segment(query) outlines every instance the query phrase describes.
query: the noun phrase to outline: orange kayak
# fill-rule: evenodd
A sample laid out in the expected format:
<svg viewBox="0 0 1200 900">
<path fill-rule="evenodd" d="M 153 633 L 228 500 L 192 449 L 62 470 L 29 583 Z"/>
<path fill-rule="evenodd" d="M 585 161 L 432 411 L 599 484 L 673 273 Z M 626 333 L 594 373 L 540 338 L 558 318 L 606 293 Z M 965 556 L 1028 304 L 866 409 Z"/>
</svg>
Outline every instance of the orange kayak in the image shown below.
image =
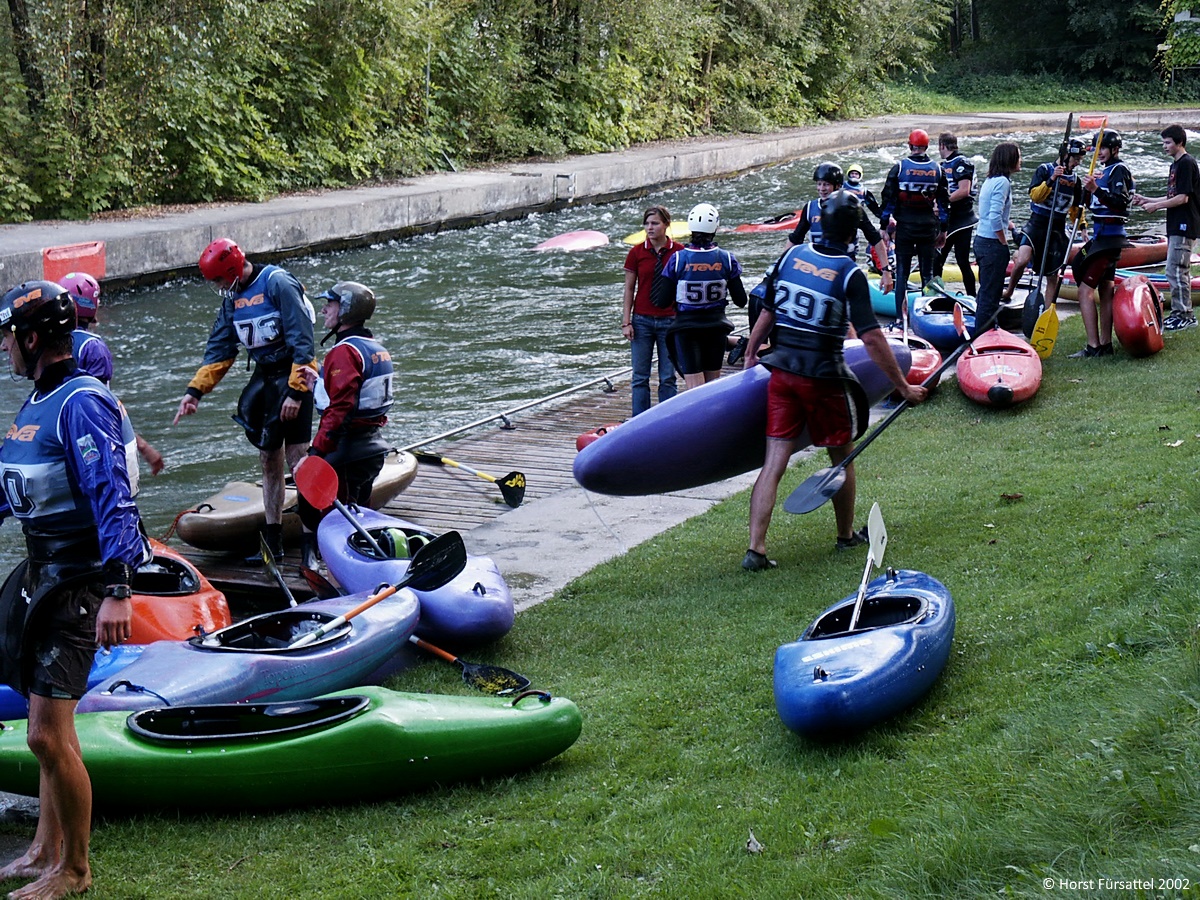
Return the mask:
<svg viewBox="0 0 1200 900">
<path fill-rule="evenodd" d="M 1041 360 L 1030 344 L 1022 337 L 998 328 L 994 328 L 977 337 L 971 348 L 962 354 L 957 363 L 957 379 L 965 396 L 980 404 L 1002 408 L 1021 403 L 1033 396 L 1039 388 L 1042 374 Z"/>
<path fill-rule="evenodd" d="M 160 542 L 151 540 L 153 560 L 136 571 L 133 581 L 133 623 L 130 644 L 145 644 L 163 640 L 184 641 L 202 632 L 210 632 L 232 625 L 232 619 L 226 599 L 186 558 Z"/>
<path fill-rule="evenodd" d="M 1122 346 L 1132 357 L 1143 357 L 1152 355 L 1163 349 L 1164 344 L 1161 306 L 1158 295 L 1145 275 L 1125 279 L 1118 287 L 1113 297 L 1113 328 Z"/>
</svg>

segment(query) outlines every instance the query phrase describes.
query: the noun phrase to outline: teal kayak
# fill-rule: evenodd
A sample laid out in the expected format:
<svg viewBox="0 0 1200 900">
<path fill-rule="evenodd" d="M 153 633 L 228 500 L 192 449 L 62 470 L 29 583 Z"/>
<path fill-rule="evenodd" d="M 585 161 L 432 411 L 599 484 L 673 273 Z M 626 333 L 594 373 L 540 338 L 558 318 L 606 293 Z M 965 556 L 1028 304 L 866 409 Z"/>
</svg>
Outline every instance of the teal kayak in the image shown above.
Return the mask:
<svg viewBox="0 0 1200 900">
<path fill-rule="evenodd" d="M 426 786 L 512 772 L 547 761 L 568 749 L 581 733 L 582 718 L 574 702 L 532 691 L 515 698 L 475 697 L 395 692 L 381 687 L 360 687 L 309 700 L 253 704 L 195 705 L 128 712 L 79 713 L 76 725 L 97 808 L 108 810 L 171 809 L 232 810 L 292 807 L 381 799 Z M 0 735 L 0 790 L 37 796 L 39 767 L 26 745 L 25 721 L 4 725 Z"/>
</svg>

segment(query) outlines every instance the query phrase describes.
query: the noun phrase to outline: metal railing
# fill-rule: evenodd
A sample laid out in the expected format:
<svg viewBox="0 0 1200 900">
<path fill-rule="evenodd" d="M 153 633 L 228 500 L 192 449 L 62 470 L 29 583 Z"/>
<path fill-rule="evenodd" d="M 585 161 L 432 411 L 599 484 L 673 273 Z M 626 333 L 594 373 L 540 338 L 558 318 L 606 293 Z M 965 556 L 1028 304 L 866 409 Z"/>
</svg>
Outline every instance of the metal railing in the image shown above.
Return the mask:
<svg viewBox="0 0 1200 900">
<path fill-rule="evenodd" d="M 509 416 L 569 395 L 601 383 L 606 385 L 606 392 L 614 391 L 613 380 L 631 374 L 633 368 L 630 366 L 609 374 L 600 376 L 541 398 L 528 401 L 520 405 L 435 435 L 408 444 L 397 449 L 404 451 L 414 450 L 496 421 L 502 421 L 501 428 L 508 430 L 515 428 Z"/>
</svg>

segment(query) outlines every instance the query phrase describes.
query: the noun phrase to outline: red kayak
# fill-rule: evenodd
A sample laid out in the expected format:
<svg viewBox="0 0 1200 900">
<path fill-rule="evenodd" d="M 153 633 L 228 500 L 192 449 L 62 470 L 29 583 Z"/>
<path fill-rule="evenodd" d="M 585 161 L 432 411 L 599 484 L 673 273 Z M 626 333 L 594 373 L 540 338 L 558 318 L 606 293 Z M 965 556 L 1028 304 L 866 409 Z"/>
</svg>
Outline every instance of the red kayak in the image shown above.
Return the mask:
<svg viewBox="0 0 1200 900">
<path fill-rule="evenodd" d="M 778 216 L 760 222 L 740 224 L 733 229 L 735 233 L 752 233 L 786 231 L 792 231 L 798 223 L 801 215 L 801 210 L 796 210 L 795 212 Z"/>
<path fill-rule="evenodd" d="M 909 384 L 922 385 L 928 377 L 932 375 L 942 363 L 943 359 L 942 355 L 932 343 L 910 332 L 907 339 L 912 361 L 906 379 Z M 902 344 L 902 332 L 897 323 L 893 323 L 886 328 L 888 341 L 898 345 Z M 890 395 L 893 400 L 899 399 L 899 395 L 895 391 Z M 931 390 L 937 386 L 937 381 L 927 386 Z"/>
<path fill-rule="evenodd" d="M 576 446 L 577 452 L 582 450 L 589 445 L 612 430 L 618 427 L 620 423 L 605 423 L 607 424 L 592 429 L 579 435 L 576 440 Z"/>
<path fill-rule="evenodd" d="M 1030 344 L 1023 337 L 995 328 L 978 337 L 970 349 L 959 358 L 956 371 L 960 388 L 969 399 L 981 404 L 1001 408 L 1008 407 L 1025 401 L 1036 393 L 1040 385 L 1042 374 L 1041 360 Z"/>
<path fill-rule="evenodd" d="M 146 644 L 158 641 L 183 641 L 200 634 L 212 632 L 232 625 L 231 614 L 225 598 L 191 562 L 171 548 L 151 539 L 153 559 L 135 572 L 132 583 L 133 593 L 132 600 L 133 618 L 131 644 Z"/>
<path fill-rule="evenodd" d="M 1132 357 L 1143 357 L 1153 355 L 1164 348 L 1161 304 L 1157 292 L 1146 277 L 1140 275 L 1124 280 L 1116 290 L 1113 301 L 1113 328 L 1122 346 Z"/>
</svg>

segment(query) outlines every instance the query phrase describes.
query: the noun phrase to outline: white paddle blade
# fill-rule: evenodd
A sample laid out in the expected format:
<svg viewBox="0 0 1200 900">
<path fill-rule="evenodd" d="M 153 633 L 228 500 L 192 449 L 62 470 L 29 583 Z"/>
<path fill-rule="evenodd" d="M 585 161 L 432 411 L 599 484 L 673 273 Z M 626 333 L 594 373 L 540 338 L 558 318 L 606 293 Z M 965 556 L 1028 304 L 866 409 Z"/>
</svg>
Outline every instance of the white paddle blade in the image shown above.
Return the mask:
<svg viewBox="0 0 1200 900">
<path fill-rule="evenodd" d="M 869 552 L 869 558 L 875 567 L 881 567 L 887 542 L 887 533 L 879 505 L 876 501 L 872 506 L 868 518 Z"/>
</svg>

